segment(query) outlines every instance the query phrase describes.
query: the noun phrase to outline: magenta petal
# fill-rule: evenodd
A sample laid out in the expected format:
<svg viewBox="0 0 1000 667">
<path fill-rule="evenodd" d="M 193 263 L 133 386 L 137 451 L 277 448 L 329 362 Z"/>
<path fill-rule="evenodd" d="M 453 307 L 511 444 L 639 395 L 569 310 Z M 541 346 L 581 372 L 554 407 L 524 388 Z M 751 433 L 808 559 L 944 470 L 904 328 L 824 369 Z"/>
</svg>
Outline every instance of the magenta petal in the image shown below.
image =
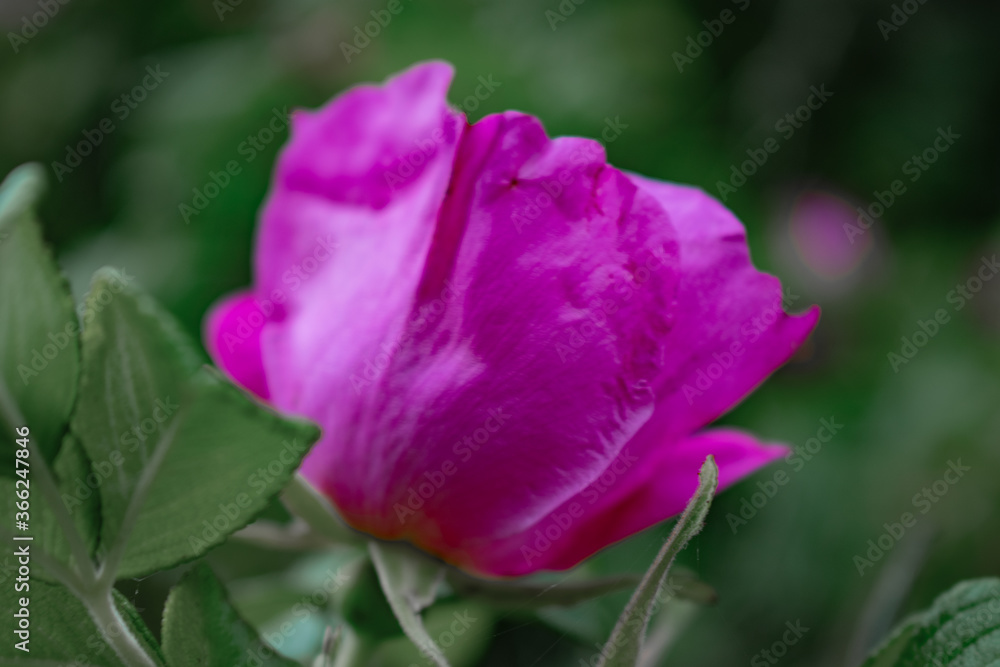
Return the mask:
<svg viewBox="0 0 1000 667">
<path fill-rule="evenodd" d="M 276 303 L 274 318 L 282 325 L 269 327 L 263 337 L 265 365 L 274 403 L 282 409 L 303 413 L 330 427 L 342 420 L 354 420 L 358 391 L 351 378 L 363 374 L 380 352 L 379 345 L 402 330 L 424 267 L 464 123 L 461 115 L 448 108 L 445 96 L 453 72 L 447 64 L 431 63 L 412 68 L 381 85 L 354 88 L 316 112 L 301 112 L 294 117 L 291 140 L 280 155 L 275 177 L 263 214 L 256 265 L 258 293 Z"/>
<path fill-rule="evenodd" d="M 265 400 L 270 397 L 261 355 L 260 336 L 265 317 L 252 293 L 240 293 L 228 297 L 214 306 L 206 321 L 205 339 L 210 354 L 218 366 L 223 369 L 240 385 Z"/>
<path fill-rule="evenodd" d="M 762 444 L 750 435 L 733 429 L 717 428 L 694 435 L 676 443 L 663 443 L 650 459 L 641 460 L 636 456 L 631 442 L 607 471 L 586 489 L 515 539 L 471 555 L 470 567 L 487 573 L 508 576 L 527 574 L 540 568 L 561 570 L 572 567 L 602 548 L 682 512 L 697 486 L 699 469 L 708 455 L 714 455 L 720 474 L 720 490 L 789 453 L 784 445 Z"/>
<path fill-rule="evenodd" d="M 383 537 L 407 537 L 428 549 L 453 556 L 477 540 L 500 538 L 528 527 L 598 476 L 652 413 L 655 400 L 649 387 L 661 364 L 676 274 L 676 245 L 668 217 L 654 199 L 636 188 L 624 175 L 607 165 L 598 143 L 579 139 L 548 139 L 536 119 L 512 112 L 482 120 L 463 136 L 450 194 L 445 203 L 409 329 L 396 339 L 383 339 L 388 354 L 372 382 L 360 391 L 365 406 L 358 421 L 323 424 L 339 435 L 307 460 L 307 474 L 331 495 L 351 522 Z M 327 401 L 336 393 L 318 386 L 310 398 Z"/>
<path fill-rule="evenodd" d="M 554 569 L 570 568 L 602 547 L 649 527 L 681 512 L 697 488 L 698 472 L 708 455 L 713 455 L 719 468 L 719 489 L 724 489 L 768 464 L 787 455 L 790 451 L 785 445 L 761 443 L 751 435 L 734 429 L 716 428 L 693 435 L 669 447 L 663 447 L 651 460 L 645 461 L 635 475 L 625 474 L 620 481 L 616 480 L 605 486 L 592 486 L 590 496 L 581 495 L 581 500 L 597 498 L 589 513 L 573 536 L 563 541 L 562 548 L 547 566 Z"/>
<path fill-rule="evenodd" d="M 515 112 L 488 117 L 471 127 L 446 102 L 451 66 L 428 62 L 378 85 L 354 88 L 318 111 L 296 113 L 261 219 L 253 294 L 231 298 L 212 311 L 205 334 L 213 357 L 235 380 L 284 411 L 307 416 L 322 425 L 323 437 L 304 460 L 302 473 L 334 502 L 351 525 L 382 538 L 407 539 L 453 563 L 488 574 L 511 575 L 571 566 L 600 548 L 681 511 L 697 482 L 697 472 L 707 453 L 715 454 L 726 485 L 784 453 L 739 432 L 719 429 L 691 436 L 729 409 L 793 354 L 817 322 L 817 308 L 797 317 L 784 314 L 779 281 L 752 267 L 742 225 L 723 205 L 696 189 L 628 176 L 608 165 L 598 143 L 576 138 L 549 139 L 537 119 Z"/>
<path fill-rule="evenodd" d="M 799 316 L 785 314 L 781 284 L 777 278 L 758 271 L 751 262 L 743 226 L 721 203 L 697 188 L 656 181 L 633 175 L 632 180 L 654 196 L 670 214 L 681 243 L 681 276 L 677 294 L 676 322 L 667 341 L 669 352 L 656 388 L 658 403 L 656 412 L 645 428 L 651 435 L 640 440 L 654 447 L 695 432 L 724 414 L 791 358 L 813 330 L 819 318 L 819 307 L 813 306 Z"/>
<path fill-rule="evenodd" d="M 697 472 L 707 453 L 717 454 L 726 465 L 722 480 L 728 483 L 781 455 L 779 450 L 761 448 L 751 437 L 727 431 L 711 431 L 721 437 L 689 436 L 730 409 L 794 353 L 813 329 L 820 313 L 816 307 L 799 316 L 789 316 L 783 311 L 781 285 L 777 279 L 756 270 L 750 260 L 743 225 L 719 202 L 697 189 L 630 176 L 642 189 L 653 194 L 668 212 L 679 236 L 681 272 L 676 295 L 675 322 L 666 338 L 665 360 L 654 384 L 658 400 L 655 412 L 624 450 L 636 461 L 621 475 L 606 471 L 603 478 L 615 478 L 615 492 L 599 502 L 595 498 L 586 515 L 573 522 L 582 529 L 559 540 L 567 554 L 554 547 L 529 560 L 520 550 L 538 541 L 537 529 L 559 532 L 552 522 L 558 511 L 565 512 L 573 501 L 567 502 L 525 533 L 506 542 L 507 547 L 484 548 L 485 557 L 499 560 L 471 565 L 486 572 L 512 574 L 528 572 L 535 568 L 567 568 L 604 546 L 680 511 L 697 482 Z M 574 500 L 588 506 L 596 491 L 603 497 L 605 485 L 598 480 Z M 590 511 L 610 503 L 624 513 L 609 510 L 604 520 Z M 483 557 L 476 548 L 469 547 L 475 560 Z M 660 503 L 643 506 L 644 498 Z"/>
</svg>

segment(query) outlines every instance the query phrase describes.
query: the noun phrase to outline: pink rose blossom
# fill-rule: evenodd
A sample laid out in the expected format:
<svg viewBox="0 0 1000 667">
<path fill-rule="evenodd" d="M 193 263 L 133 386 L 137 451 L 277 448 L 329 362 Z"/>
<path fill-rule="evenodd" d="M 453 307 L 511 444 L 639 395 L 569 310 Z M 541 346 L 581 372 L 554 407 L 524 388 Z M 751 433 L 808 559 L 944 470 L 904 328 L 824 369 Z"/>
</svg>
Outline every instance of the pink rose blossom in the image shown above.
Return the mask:
<svg viewBox="0 0 1000 667">
<path fill-rule="evenodd" d="M 725 487 L 787 452 L 729 427 L 703 430 L 790 358 L 816 325 L 818 309 L 793 317 L 782 311 L 780 283 L 752 266 L 742 225 L 724 206 L 698 189 L 628 174 L 608 165 L 600 143 L 582 138 L 548 138 L 539 120 L 517 111 L 491 115 L 470 126 L 445 100 L 453 69 L 445 63 L 420 64 L 379 86 L 354 87 L 318 111 L 297 111 L 261 216 L 253 288 L 219 303 L 207 321 L 207 342 L 216 361 L 239 383 L 280 410 L 309 417 L 323 427 L 323 437 L 303 462 L 302 474 L 333 501 L 349 525 L 383 539 L 405 539 L 469 571 L 501 576 L 572 567 L 595 551 L 680 512 L 697 485 L 697 473 L 707 454 L 715 455 Z"/>
</svg>

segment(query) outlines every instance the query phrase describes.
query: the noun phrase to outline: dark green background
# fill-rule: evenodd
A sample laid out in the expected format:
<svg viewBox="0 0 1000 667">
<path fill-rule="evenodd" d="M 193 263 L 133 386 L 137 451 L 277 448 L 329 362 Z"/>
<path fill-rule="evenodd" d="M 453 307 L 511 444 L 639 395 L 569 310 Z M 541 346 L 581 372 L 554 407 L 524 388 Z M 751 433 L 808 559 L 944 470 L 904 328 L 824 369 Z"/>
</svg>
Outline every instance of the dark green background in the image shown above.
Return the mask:
<svg viewBox="0 0 1000 667">
<path fill-rule="evenodd" d="M 421 59 L 445 58 L 458 69 L 451 100 L 460 104 L 486 75 L 502 84 L 469 118 L 512 108 L 538 115 L 551 133 L 600 137 L 609 118 L 628 126 L 606 149 L 615 166 L 716 191 L 716 184 L 775 132 L 774 123 L 805 101 L 810 87 L 824 85 L 834 95 L 726 202 L 748 227 L 755 263 L 780 276 L 796 296 L 794 310 L 816 301 L 825 309 L 819 330 L 797 359 L 725 419 L 770 439 L 801 445 L 831 416 L 844 427 L 800 472 L 780 463 L 723 494 L 684 561 L 721 592 L 720 604 L 700 612 L 673 652 L 670 665 L 746 665 L 798 619 L 811 630 L 780 661 L 787 665 L 845 665 L 898 614 L 924 605 L 959 579 L 998 574 L 1000 466 L 1000 280 L 987 285 L 958 313 L 945 296 L 998 249 L 1000 15 L 994 3 L 927 1 L 885 40 L 878 21 L 891 18 L 892 2 L 837 1 L 733 2 L 584 2 L 553 29 L 547 11 L 559 12 L 558 1 L 403 2 L 403 10 L 348 64 L 339 45 L 388 3 L 246 0 L 221 16 L 209 0 L 144 3 L 121 0 L 70 0 L 15 53 L 8 35 L 39 9 L 37 0 L 0 4 L 0 173 L 28 160 L 45 163 L 52 178 L 41 218 L 80 297 L 93 270 L 108 263 L 126 271 L 165 302 L 196 336 L 207 307 L 222 294 L 248 283 L 253 228 L 281 136 L 248 163 L 239 144 L 266 125 L 275 109 L 316 106 L 351 84 L 383 78 Z M 841 199 L 849 209 L 869 202 L 896 179 L 911 156 L 930 146 L 940 126 L 961 136 L 865 235 L 872 245 L 851 270 L 833 278 L 816 269 L 816 257 L 853 249 L 836 230 L 804 256 L 794 250 L 790 220 L 796 199 L 807 191 Z M 496 628 L 486 665 L 578 664 L 609 626 L 621 597 L 575 610 L 577 616 L 547 625 L 509 616 Z M 958 458 L 972 469 L 885 556 L 860 577 L 852 560 L 914 504 L 911 499 Z M 663 527 L 600 556 L 594 568 L 643 570 L 664 532 Z M 271 554 L 226 546 L 212 558 L 219 573 L 232 582 L 278 563 Z M 777 469 L 788 469 L 791 480 L 734 536 L 726 519 Z M 894 373 L 886 357 L 940 307 L 953 316 L 916 356 Z M 243 171 L 188 225 L 178 209 L 232 159 Z M 80 165 L 59 180 L 51 167 L 107 117 L 115 128 Z M 727 8 L 736 18 L 680 73 L 673 56 Z M 124 119 L 115 100 L 141 82 L 149 65 L 170 73 Z M 154 617 L 161 587 L 136 583 L 137 601 Z M 578 640 L 559 629 L 576 619 Z"/>
</svg>

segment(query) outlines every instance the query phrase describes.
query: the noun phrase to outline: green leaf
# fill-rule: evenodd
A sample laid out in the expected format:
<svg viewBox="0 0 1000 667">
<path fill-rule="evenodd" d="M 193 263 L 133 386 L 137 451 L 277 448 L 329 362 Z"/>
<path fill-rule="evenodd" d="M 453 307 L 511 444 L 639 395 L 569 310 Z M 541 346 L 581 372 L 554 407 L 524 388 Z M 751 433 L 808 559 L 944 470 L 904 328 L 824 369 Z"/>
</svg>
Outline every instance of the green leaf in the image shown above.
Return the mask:
<svg viewBox="0 0 1000 667">
<path fill-rule="evenodd" d="M 390 606 L 405 634 L 419 649 L 424 656 L 440 667 L 448 667 L 449 663 L 439 647 L 430 636 L 419 613 L 433 602 L 443 577 L 443 566 L 400 546 L 370 542 L 369 551 L 383 591 Z"/>
<path fill-rule="evenodd" d="M 170 317 L 149 298 L 124 285 L 115 273 L 102 270 L 95 279 L 86 304 L 95 315 L 83 333 L 83 366 L 80 398 L 72 424 L 100 478 L 101 546 L 108 555 L 106 566 L 119 578 L 139 576 L 194 559 L 252 521 L 290 478 L 319 434 L 317 427 L 303 421 L 283 419 L 207 368 L 199 370 L 199 357 Z"/>
<path fill-rule="evenodd" d="M 57 452 L 76 397 L 79 371 L 79 326 L 70 290 L 43 241 L 41 230 L 33 211 L 45 184 L 41 166 L 30 164 L 16 169 L 0 185 L 0 475 L 11 476 L 13 469 L 13 429 L 26 424 L 46 459 L 51 461 Z"/>
<path fill-rule="evenodd" d="M 98 480 L 96 473 L 92 470 L 91 463 L 78 439 L 70 433 L 66 436 L 55 461 L 53 469 L 58 482 L 63 503 L 73 518 L 79 532 L 85 541 L 89 553 L 94 554 L 99 544 L 101 515 L 99 494 L 90 486 Z M 43 544 L 50 545 L 65 539 L 55 520 L 52 519 L 46 523 L 57 530 L 58 534 L 53 533 L 45 537 L 40 535 Z M 70 552 L 67 544 L 64 551 Z"/>
<path fill-rule="evenodd" d="M 261 667 L 298 667 L 298 663 L 278 655 L 260 638 L 255 630 L 237 614 L 228 601 L 224 588 L 206 565 L 200 564 L 189 571 L 169 594 L 164 611 L 162 632 L 164 652 L 170 665 L 177 667 L 187 667 L 255 664 Z"/>
<path fill-rule="evenodd" d="M 199 384 L 183 416 L 173 446 L 163 455 L 161 464 L 143 472 L 150 480 L 148 494 L 139 512 L 119 574 L 121 578 L 146 574 L 201 555 L 253 520 L 294 473 L 310 446 L 319 436 L 319 430 L 311 423 L 288 421 L 251 400 L 247 395 L 211 370 L 206 369 L 199 374 Z"/>
<path fill-rule="evenodd" d="M 709 456 L 701 468 L 698 487 L 671 533 L 624 610 L 603 649 L 598 667 L 635 667 L 638 663 L 643 641 L 650 619 L 662 602 L 661 591 L 675 557 L 702 528 L 718 485 L 718 470 L 713 457 Z"/>
<path fill-rule="evenodd" d="M 128 507 L 146 465 L 153 459 L 155 446 L 179 413 L 181 396 L 187 393 L 187 382 L 200 366 L 199 359 L 183 347 L 183 338 L 171 331 L 168 319 L 150 298 L 130 290 L 122 277 L 112 270 L 104 269 L 96 273 L 85 302 L 85 312 L 92 316 L 83 333 L 83 364 L 80 399 L 73 417 L 73 427 L 99 474 L 103 517 L 102 543 L 110 546 L 118 535 Z"/>
<path fill-rule="evenodd" d="M 127 667 L 105 641 L 80 600 L 62 586 L 33 579 L 30 583 L 30 592 L 16 593 L 13 586 L 6 585 L 2 587 L 3 608 L 10 613 L 5 613 L 3 624 L 5 641 L 0 642 L 0 664 L 13 667 L 48 667 L 71 664 L 75 667 Z M 128 601 L 119 594 L 115 594 L 115 604 L 126 624 L 146 651 L 162 666 L 165 662 L 150 632 Z M 30 641 L 28 654 L 15 648 L 15 619 L 12 614 L 19 606 L 17 598 L 22 595 L 29 599 Z"/>
<path fill-rule="evenodd" d="M 862 667 L 921 667 L 928 665 L 943 667 L 968 667 L 1000 664 L 1000 578 L 988 578 L 962 582 L 936 599 L 930 608 L 914 615 L 902 622 L 887 640 L 875 651 Z"/>
</svg>

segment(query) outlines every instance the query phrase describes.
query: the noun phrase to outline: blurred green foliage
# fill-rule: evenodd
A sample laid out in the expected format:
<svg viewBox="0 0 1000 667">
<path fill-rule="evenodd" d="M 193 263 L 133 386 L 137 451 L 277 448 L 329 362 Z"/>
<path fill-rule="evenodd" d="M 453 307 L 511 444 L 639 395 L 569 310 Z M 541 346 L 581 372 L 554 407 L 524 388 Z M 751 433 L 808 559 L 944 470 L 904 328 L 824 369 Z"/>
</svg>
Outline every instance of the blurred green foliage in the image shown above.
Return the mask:
<svg viewBox="0 0 1000 667">
<path fill-rule="evenodd" d="M 902 612 L 921 607 L 960 579 L 996 574 L 1000 551 L 1000 412 L 1000 280 L 988 283 L 958 311 L 947 296 L 998 249 L 1000 58 L 1000 14 L 991 2 L 927 0 L 890 32 L 894 3 L 854 0 L 698 1 L 504 0 L 403 2 L 403 10 L 348 62 L 343 47 L 385 2 L 278 0 L 69 1 L 31 35 L 25 27 L 41 9 L 38 0 L 6 0 L 0 7 L 5 42 L 0 49 L 0 173 L 31 160 L 47 165 L 52 189 L 41 211 L 47 234 L 80 297 L 93 270 L 106 263 L 132 273 L 197 335 L 205 309 L 222 294 L 249 283 L 254 224 L 284 131 L 268 143 L 250 141 L 286 108 L 315 107 L 353 83 L 378 80 L 421 59 L 445 58 L 457 66 L 452 98 L 474 119 L 512 107 L 538 115 L 551 133 L 600 137 L 610 121 L 622 130 L 606 146 L 612 164 L 712 191 L 775 132 L 776 123 L 804 103 L 812 85 L 834 92 L 726 202 L 746 225 L 755 262 L 782 277 L 793 295 L 792 310 L 817 301 L 825 309 L 818 333 L 796 360 L 724 420 L 801 448 L 830 417 L 844 427 L 799 469 L 782 462 L 723 493 L 683 562 L 720 591 L 720 603 L 700 613 L 673 651 L 671 665 L 745 665 L 781 638 L 788 621 L 811 628 L 780 662 L 787 665 L 856 665 L 859 647 L 870 646 Z M 864 235 L 867 252 L 834 278 L 816 270 L 816 254 L 845 248 L 839 232 L 802 250 L 795 242 L 795 203 L 803 192 L 825 193 L 850 207 L 867 206 L 903 174 L 904 164 L 932 144 L 938 129 L 951 127 L 961 137 L 907 188 Z M 628 594 L 619 594 L 544 618 L 501 615 L 483 665 L 579 664 L 607 634 Z M 660 527 L 603 553 L 587 567 L 599 572 L 644 571 L 668 529 Z M 244 581 L 289 560 L 283 555 L 226 545 L 211 558 L 224 579 Z M 856 560 L 906 511 L 915 512 L 918 524 L 859 576 Z M 941 307 L 951 318 L 896 372 L 887 360 Z M 959 459 L 972 469 L 923 515 L 913 499 Z M 791 479 L 734 533 L 730 519 L 781 468 Z M 233 160 L 240 171 L 188 222 L 180 212 Z M 678 57 L 728 8 L 735 17 L 678 71 Z M 150 610 L 161 606 L 166 579 L 122 589 Z M 464 104 L 484 75 L 502 85 L 481 104 Z M 80 142 L 97 145 L 72 168 Z"/>
</svg>

